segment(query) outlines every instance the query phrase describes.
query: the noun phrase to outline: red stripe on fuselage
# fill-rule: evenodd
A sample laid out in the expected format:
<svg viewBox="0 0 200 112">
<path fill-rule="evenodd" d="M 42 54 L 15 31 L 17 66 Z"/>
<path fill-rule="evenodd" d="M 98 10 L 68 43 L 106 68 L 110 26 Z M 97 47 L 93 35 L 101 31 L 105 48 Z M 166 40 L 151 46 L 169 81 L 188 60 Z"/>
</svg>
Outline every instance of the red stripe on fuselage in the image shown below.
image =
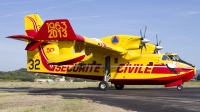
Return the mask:
<svg viewBox="0 0 200 112">
<path fill-rule="evenodd" d="M 79 57 L 68 61 L 58 63 L 54 63 L 57 65 L 50 65 L 47 63 L 48 59 L 43 50 L 42 45 L 40 45 L 39 48 L 39 53 L 41 57 L 42 62 L 45 68 L 50 71 L 54 71 L 55 67 L 58 65 L 69 65 L 73 63 L 77 62 L 81 60 L 86 56 L 84 55 Z"/>
<path fill-rule="evenodd" d="M 163 64 L 156 64 L 154 65 L 155 67 L 154 66 L 151 73 L 154 74 L 174 74 L 168 67 Z"/>
<path fill-rule="evenodd" d="M 166 65 L 162 64 L 155 64 L 153 68 L 151 73 L 154 74 L 174 74 Z M 178 72 L 188 72 L 194 68 L 189 68 L 185 69 L 180 67 L 175 67 L 174 69 Z"/>
<path fill-rule="evenodd" d="M 190 80 L 193 76 L 194 78 L 194 70 L 193 70 L 189 72 L 181 75 L 172 76 L 160 78 L 154 78 L 150 79 L 152 78 L 146 79 L 111 79 L 111 83 L 115 84 L 128 85 L 164 85 L 174 81 L 181 80 L 183 81 L 181 82 L 186 82 Z"/>
<path fill-rule="evenodd" d="M 50 71 L 54 71 L 55 67 L 54 65 L 51 66 L 47 63 L 48 59 L 45 54 L 41 45 L 39 47 L 39 53 L 43 64 L 46 69 Z"/>
</svg>

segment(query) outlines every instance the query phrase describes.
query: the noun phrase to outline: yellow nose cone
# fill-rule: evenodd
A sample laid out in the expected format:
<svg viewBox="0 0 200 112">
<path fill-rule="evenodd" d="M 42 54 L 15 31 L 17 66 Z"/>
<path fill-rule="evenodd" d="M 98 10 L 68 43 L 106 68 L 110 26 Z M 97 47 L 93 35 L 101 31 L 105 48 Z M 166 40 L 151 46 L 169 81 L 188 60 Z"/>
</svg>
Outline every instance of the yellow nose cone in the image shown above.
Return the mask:
<svg viewBox="0 0 200 112">
<path fill-rule="evenodd" d="M 194 74 L 196 74 L 196 67 L 194 67 Z"/>
</svg>

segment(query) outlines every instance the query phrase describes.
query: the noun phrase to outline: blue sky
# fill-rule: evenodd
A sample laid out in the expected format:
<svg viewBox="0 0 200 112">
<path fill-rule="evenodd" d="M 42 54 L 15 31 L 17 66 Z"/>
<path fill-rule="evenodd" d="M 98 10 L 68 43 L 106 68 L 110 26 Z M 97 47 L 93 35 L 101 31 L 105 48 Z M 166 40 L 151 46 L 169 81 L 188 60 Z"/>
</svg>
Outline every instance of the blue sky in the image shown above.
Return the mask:
<svg viewBox="0 0 200 112">
<path fill-rule="evenodd" d="M 69 19 L 74 30 L 78 34 L 89 37 L 94 38 L 99 38 L 110 35 L 119 34 L 140 35 L 139 30 L 141 27 L 144 30 L 146 23 L 148 26 L 146 34 L 146 38 L 150 40 L 150 43 L 156 43 L 156 33 L 158 33 L 158 38 L 162 40 L 161 45 L 164 49 L 160 52 L 174 52 L 178 53 L 181 58 L 186 61 L 195 65 L 196 65 L 197 69 L 200 69 L 200 43 L 200 1 L 198 0 L 136 0 L 1 0 L 0 9 L 0 71 L 10 71 L 26 67 L 26 51 L 24 50 L 25 46 L 24 42 L 8 39 L 4 38 L 7 36 L 17 34 L 24 34 L 24 16 L 27 14 L 38 13 L 44 21 L 50 19 L 58 19 L 65 18 Z"/>
</svg>

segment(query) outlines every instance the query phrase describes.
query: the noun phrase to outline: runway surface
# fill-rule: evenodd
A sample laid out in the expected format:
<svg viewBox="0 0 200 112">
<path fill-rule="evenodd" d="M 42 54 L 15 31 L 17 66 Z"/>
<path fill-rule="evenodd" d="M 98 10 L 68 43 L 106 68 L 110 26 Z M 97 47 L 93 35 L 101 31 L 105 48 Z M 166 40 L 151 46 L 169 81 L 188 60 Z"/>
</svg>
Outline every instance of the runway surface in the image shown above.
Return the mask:
<svg viewBox="0 0 200 112">
<path fill-rule="evenodd" d="M 199 112 L 200 110 L 200 88 L 185 88 L 181 91 L 179 91 L 174 88 L 167 88 L 151 89 L 147 88 L 141 89 L 132 89 L 116 90 L 112 88 L 107 91 L 101 91 L 96 88 L 74 89 L 44 89 L 22 88 L 18 89 L 10 88 L 0 88 L 0 91 L 6 91 L 15 92 L 24 91 L 29 92 L 30 95 L 60 95 L 64 98 L 66 99 L 77 98 L 90 99 L 96 102 L 112 106 L 120 107 L 129 110 L 141 112 L 194 112 Z"/>
</svg>

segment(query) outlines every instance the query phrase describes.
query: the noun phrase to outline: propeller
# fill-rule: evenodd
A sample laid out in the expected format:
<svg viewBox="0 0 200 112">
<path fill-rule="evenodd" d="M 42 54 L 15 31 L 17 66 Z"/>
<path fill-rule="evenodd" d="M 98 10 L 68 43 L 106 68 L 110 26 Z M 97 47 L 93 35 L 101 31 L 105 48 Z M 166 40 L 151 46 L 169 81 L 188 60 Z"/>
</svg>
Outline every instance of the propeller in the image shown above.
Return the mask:
<svg viewBox="0 0 200 112">
<path fill-rule="evenodd" d="M 142 32 L 140 28 L 141 41 L 141 43 L 139 47 L 139 48 L 141 51 L 140 55 L 142 54 L 143 46 L 147 52 L 146 45 L 147 44 L 144 44 L 149 42 L 149 40 L 145 38 L 145 36 L 147 28 L 147 23 L 145 27 L 144 35 L 142 35 Z"/>
<path fill-rule="evenodd" d="M 154 52 L 156 54 L 160 53 L 158 51 L 162 49 L 163 47 L 160 46 L 161 42 L 161 39 L 158 43 L 158 37 L 156 33 L 156 42 L 157 40 L 156 46 Z"/>
</svg>

